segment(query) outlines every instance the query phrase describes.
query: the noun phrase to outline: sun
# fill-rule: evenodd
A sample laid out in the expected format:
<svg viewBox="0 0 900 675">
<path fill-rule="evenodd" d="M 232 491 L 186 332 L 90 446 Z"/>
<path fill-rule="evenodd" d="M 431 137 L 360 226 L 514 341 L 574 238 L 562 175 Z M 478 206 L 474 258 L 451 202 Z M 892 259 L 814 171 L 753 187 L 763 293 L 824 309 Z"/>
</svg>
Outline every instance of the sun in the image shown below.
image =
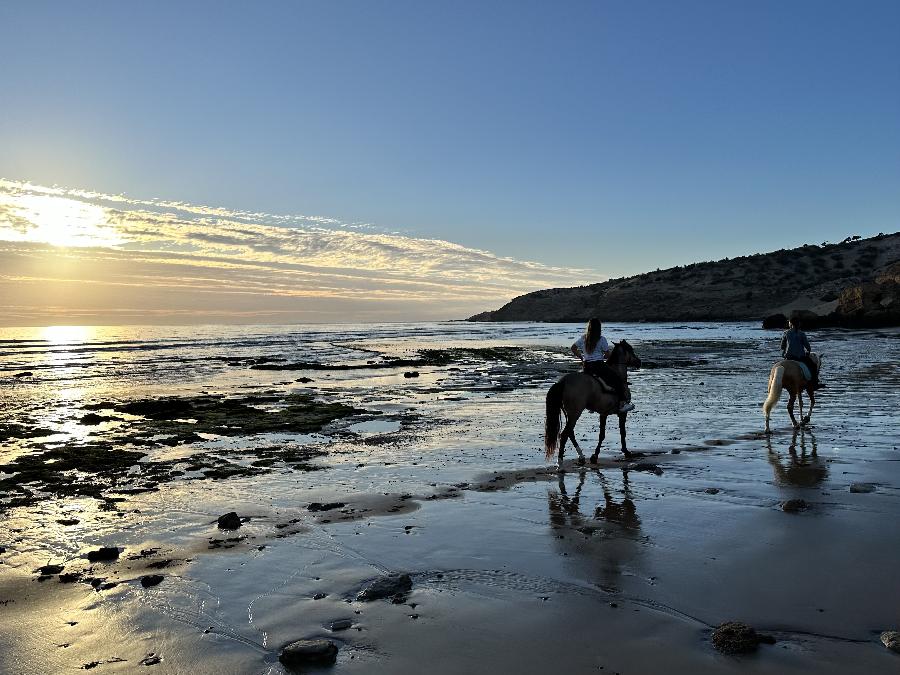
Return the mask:
<svg viewBox="0 0 900 675">
<path fill-rule="evenodd" d="M 22 194 L 5 196 L 1 205 L 8 215 L 6 222 L 0 217 L 0 239 L 44 243 L 64 247 L 79 247 L 110 246 L 120 244 L 124 241 L 113 225 L 109 223 L 107 209 L 93 204 L 57 196 Z"/>
</svg>

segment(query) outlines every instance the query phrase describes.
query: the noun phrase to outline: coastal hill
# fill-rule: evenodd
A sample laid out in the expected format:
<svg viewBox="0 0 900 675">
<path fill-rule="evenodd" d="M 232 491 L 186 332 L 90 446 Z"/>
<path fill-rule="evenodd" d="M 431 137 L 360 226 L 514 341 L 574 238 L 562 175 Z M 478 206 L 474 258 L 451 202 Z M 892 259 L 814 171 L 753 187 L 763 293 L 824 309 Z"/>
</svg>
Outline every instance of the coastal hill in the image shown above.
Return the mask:
<svg viewBox="0 0 900 675">
<path fill-rule="evenodd" d="M 593 316 L 609 321 L 709 321 L 760 320 L 773 315 L 803 313 L 808 325 L 876 326 L 900 325 L 900 232 L 863 239 L 854 235 L 839 243 L 803 246 L 798 248 L 676 267 L 579 287 L 541 290 L 517 297 L 499 309 L 474 315 L 468 321 L 534 321 L 555 322 L 584 321 Z"/>
</svg>

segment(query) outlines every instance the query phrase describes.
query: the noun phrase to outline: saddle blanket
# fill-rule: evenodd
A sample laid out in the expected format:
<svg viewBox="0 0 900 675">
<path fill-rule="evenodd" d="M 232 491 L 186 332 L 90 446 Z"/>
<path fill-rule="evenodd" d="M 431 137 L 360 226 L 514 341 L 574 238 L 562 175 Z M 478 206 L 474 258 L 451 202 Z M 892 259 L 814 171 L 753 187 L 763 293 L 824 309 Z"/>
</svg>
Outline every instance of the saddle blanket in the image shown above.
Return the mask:
<svg viewBox="0 0 900 675">
<path fill-rule="evenodd" d="M 809 368 L 806 363 L 798 360 L 790 359 L 796 363 L 800 368 L 804 379 L 808 381 L 812 379 L 812 376 Z"/>
</svg>

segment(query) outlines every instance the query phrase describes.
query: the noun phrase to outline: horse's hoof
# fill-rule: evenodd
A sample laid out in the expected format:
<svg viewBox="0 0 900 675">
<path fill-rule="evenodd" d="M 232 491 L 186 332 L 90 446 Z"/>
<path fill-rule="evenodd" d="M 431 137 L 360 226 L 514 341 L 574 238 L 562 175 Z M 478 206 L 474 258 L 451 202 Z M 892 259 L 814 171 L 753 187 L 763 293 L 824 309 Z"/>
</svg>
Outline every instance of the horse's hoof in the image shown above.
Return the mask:
<svg viewBox="0 0 900 675">
<path fill-rule="evenodd" d="M 598 460 L 598 456 L 596 455 L 594 455 L 590 457 L 590 463 L 593 464 L 597 464 Z"/>
<path fill-rule="evenodd" d="M 577 461 L 577 465 L 579 466 L 583 466 L 585 465 L 585 461 L 584 458 L 579 458 Z"/>
</svg>

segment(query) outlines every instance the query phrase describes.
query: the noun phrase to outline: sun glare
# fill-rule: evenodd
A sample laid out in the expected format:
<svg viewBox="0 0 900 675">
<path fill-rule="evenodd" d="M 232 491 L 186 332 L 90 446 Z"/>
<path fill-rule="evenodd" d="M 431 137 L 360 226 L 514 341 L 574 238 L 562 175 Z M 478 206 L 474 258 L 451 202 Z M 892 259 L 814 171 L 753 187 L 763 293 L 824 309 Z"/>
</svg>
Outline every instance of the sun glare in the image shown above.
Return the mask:
<svg viewBox="0 0 900 675">
<path fill-rule="evenodd" d="M 8 205 L 12 218 L 6 222 L 0 221 L 0 238 L 8 240 L 45 243 L 57 246 L 74 247 L 110 246 L 120 244 L 124 241 L 107 219 L 107 211 L 103 207 L 63 197 L 27 194 L 6 196 L 4 200 Z"/>
<path fill-rule="evenodd" d="M 41 329 L 40 338 L 52 344 L 68 344 L 85 342 L 94 334 L 94 328 L 87 326 L 49 326 Z"/>
</svg>

